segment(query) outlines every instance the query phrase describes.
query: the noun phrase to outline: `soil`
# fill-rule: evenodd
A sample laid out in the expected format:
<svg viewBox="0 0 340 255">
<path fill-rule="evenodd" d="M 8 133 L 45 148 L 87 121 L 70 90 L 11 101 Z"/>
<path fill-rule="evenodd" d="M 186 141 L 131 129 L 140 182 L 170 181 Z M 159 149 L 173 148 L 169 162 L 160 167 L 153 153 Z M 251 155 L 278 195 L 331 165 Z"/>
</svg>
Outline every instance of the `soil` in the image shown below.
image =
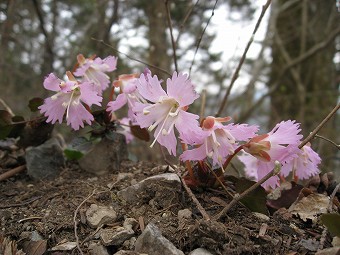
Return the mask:
<svg viewBox="0 0 340 255">
<path fill-rule="evenodd" d="M 24 236 L 35 231 L 47 242 L 45 254 L 79 254 L 78 250 L 59 252 L 49 250 L 59 243 L 67 241 L 71 242 L 76 240 L 74 229 L 74 213 L 78 210 L 76 217 L 77 223 L 77 236 L 84 254 L 88 254 L 88 247 L 91 240 L 95 239 L 97 230 L 90 227 L 84 219 L 85 211 L 93 204 L 108 206 L 113 206 L 118 214 L 117 222 L 113 225 L 106 225 L 101 228 L 108 228 L 123 224 L 124 218 L 129 217 L 135 218 L 139 223 L 136 229 L 136 239 L 141 233 L 143 228 L 150 222 L 154 222 L 165 237 L 186 254 L 198 247 L 203 247 L 216 254 L 314 254 L 317 248 L 324 228 L 317 224 L 306 223 L 290 215 L 283 209 L 276 212 L 267 219 L 257 216 L 241 204 L 237 204 L 228 212 L 227 216 L 218 221 L 204 219 L 190 197 L 185 190 L 181 193 L 169 189 L 164 193 L 164 186 L 161 192 L 155 192 L 151 194 L 142 194 L 142 199 L 135 204 L 127 204 L 117 199 L 116 192 L 146 178 L 160 173 L 171 172 L 171 168 L 166 167 L 147 162 L 132 163 L 124 161 L 119 172 L 132 173 L 125 179 L 117 181 L 118 173 L 102 176 L 94 176 L 81 170 L 76 162 L 68 162 L 66 167 L 58 178 L 51 181 L 34 181 L 24 172 L 18 174 L 1 182 L 0 189 L 0 241 L 5 237 L 12 239 L 19 249 L 25 249 Z M 195 195 L 210 216 L 215 215 L 223 209 L 223 205 L 230 201 L 221 188 L 194 190 Z M 180 222 L 178 218 L 178 211 L 186 208 L 192 211 L 192 217 Z M 108 247 L 111 255 L 122 249 L 127 250 L 133 248 L 122 245 Z M 323 248 L 331 247 L 332 238 L 327 234 Z M 2 169 L 0 174 L 8 170 Z"/>
</svg>

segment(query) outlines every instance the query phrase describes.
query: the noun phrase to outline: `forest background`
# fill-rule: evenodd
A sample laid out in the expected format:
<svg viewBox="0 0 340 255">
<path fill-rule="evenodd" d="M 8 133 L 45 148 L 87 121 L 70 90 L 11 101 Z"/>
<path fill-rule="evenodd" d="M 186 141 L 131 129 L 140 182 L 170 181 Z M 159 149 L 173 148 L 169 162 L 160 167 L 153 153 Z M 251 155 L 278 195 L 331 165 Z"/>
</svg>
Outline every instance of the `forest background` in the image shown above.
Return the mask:
<svg viewBox="0 0 340 255">
<path fill-rule="evenodd" d="M 176 48 L 176 55 L 179 71 L 189 73 L 198 90 L 204 96 L 189 110 L 198 114 L 203 113 L 202 104 L 204 108 L 204 115 L 232 116 L 235 122 L 259 124 L 264 132 L 270 129 L 281 120 L 294 119 L 301 123 L 304 136 L 307 136 L 339 101 L 340 67 L 340 13 L 337 8 L 335 0 L 273 0 L 260 26 L 261 30 L 255 35 L 250 54 L 246 58 L 236 81 L 231 88 L 233 75 L 239 62 L 261 12 L 261 6 L 270 1 L 228 0 L 221 1 L 179 0 L 168 1 L 158 0 L 26 0 L 0 0 L 0 110 L 9 106 L 17 115 L 29 116 L 28 100 L 34 97 L 44 97 L 48 96 L 42 85 L 44 77 L 52 72 L 62 78 L 66 70 L 72 70 L 79 52 L 86 56 L 94 54 L 102 58 L 111 55 L 119 57 L 117 70 L 111 75 L 114 80 L 119 74 L 141 72 L 149 64 L 158 68 L 148 67 L 164 81 L 169 77 L 162 69 L 170 73 L 175 69 L 173 49 L 169 32 L 168 15 L 170 14 Z M 339 113 L 326 124 L 313 142 L 313 147 L 321 156 L 323 160 L 322 167 L 324 171 L 336 171 L 340 166 L 340 155 L 337 148 L 324 139 L 328 139 L 339 145 L 340 122 Z M 154 159 L 151 152 L 146 156 L 144 146 L 144 156 L 137 159 Z"/>
</svg>

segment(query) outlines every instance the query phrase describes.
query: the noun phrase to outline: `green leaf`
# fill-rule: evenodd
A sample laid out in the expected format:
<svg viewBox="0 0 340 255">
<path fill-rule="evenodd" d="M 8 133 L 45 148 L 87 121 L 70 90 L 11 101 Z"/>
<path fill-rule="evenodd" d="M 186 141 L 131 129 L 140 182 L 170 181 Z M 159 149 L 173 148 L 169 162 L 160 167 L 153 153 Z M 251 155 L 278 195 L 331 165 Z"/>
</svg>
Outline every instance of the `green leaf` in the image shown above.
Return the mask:
<svg viewBox="0 0 340 255">
<path fill-rule="evenodd" d="M 257 188 L 242 199 L 241 198 L 240 202 L 253 212 L 258 212 L 267 215 L 269 214 L 268 211 L 266 204 L 266 197 L 267 195 L 263 187 L 260 186 Z M 247 189 L 252 186 L 255 182 L 244 178 L 240 178 L 236 181 L 235 185 L 236 191 L 240 194 Z"/>
<path fill-rule="evenodd" d="M 65 155 L 68 160 L 76 160 L 80 159 L 84 155 L 81 151 L 70 149 L 65 149 L 64 152 Z"/>
<path fill-rule="evenodd" d="M 41 98 L 34 98 L 30 100 L 29 101 L 28 106 L 32 112 L 35 112 L 39 111 L 38 107 L 42 105 L 44 102 L 45 101 Z"/>
<path fill-rule="evenodd" d="M 326 226 L 330 233 L 339 237 L 340 237 L 340 214 L 332 213 L 327 213 L 322 215 L 321 216 L 321 222 Z"/>
</svg>

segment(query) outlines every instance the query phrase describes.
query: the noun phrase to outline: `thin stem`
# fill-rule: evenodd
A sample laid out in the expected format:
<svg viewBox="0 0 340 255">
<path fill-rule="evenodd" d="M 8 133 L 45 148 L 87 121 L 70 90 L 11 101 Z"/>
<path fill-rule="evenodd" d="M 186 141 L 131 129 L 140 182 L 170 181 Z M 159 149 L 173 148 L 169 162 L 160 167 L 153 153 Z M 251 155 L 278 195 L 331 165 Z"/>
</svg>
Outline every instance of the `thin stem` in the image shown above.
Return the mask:
<svg viewBox="0 0 340 255">
<path fill-rule="evenodd" d="M 211 20 L 214 15 L 214 12 L 218 2 L 218 0 L 216 0 L 212 10 L 212 13 L 206 24 L 206 25 L 203 30 L 198 40 L 195 51 L 194 56 L 192 60 L 191 67 L 190 65 L 189 72 L 189 76 L 190 76 L 192 68 L 194 64 L 197 53 L 201 42 L 204 34 Z"/>
<path fill-rule="evenodd" d="M 167 19 L 170 32 L 172 48 L 173 50 L 173 56 L 175 68 L 175 71 L 178 72 L 177 58 L 176 51 L 176 42 L 173 35 L 173 29 L 172 24 L 170 11 L 169 6 L 169 1 L 167 0 L 165 2 L 165 6 L 167 14 Z"/>
<path fill-rule="evenodd" d="M 327 138 L 317 134 L 314 136 L 317 138 L 319 138 L 328 142 L 335 146 L 339 151 L 340 149 L 340 145 L 335 143 L 335 142 Z"/>
<path fill-rule="evenodd" d="M 271 0 L 267 0 L 266 4 L 262 6 L 262 10 L 259 18 L 256 24 L 253 32 L 247 44 L 243 54 L 235 71 L 233 74 L 232 78 L 225 95 L 217 112 L 215 116 L 220 116 L 224 109 L 226 105 L 227 100 L 229 96 L 233 86 L 239 75 L 242 66 L 245 61 L 247 53 L 254 39 L 255 35 L 264 16 L 271 2 Z"/>
<path fill-rule="evenodd" d="M 154 65 L 138 59 L 134 58 L 127 54 L 120 51 L 109 44 L 101 40 L 95 38 L 91 38 L 91 39 L 100 43 L 110 48 L 120 54 L 125 56 L 130 59 L 139 63 L 146 65 L 146 66 L 154 68 L 170 76 L 171 76 L 170 72 L 169 72 L 166 70 Z"/>
<path fill-rule="evenodd" d="M 276 160 L 274 169 L 265 176 L 260 180 L 247 189 L 242 193 L 238 195 L 235 195 L 232 201 L 225 207 L 223 209 L 220 213 L 215 216 L 214 215 L 214 220 L 218 220 L 222 217 L 238 202 L 243 198 L 249 194 L 257 188 L 266 181 L 273 176 L 278 175 L 281 169 L 281 163 L 277 161 Z"/>
<path fill-rule="evenodd" d="M 307 137 L 307 138 L 302 141 L 298 147 L 301 149 L 302 147 L 312 140 L 319 131 L 334 114 L 338 111 L 340 107 L 340 103 L 333 108 L 333 109 L 322 121 Z"/>
<path fill-rule="evenodd" d="M 185 163 L 186 169 L 187 169 L 191 180 L 194 181 L 196 180 L 192 167 L 189 160 L 186 160 Z M 185 143 L 181 143 L 182 148 L 183 152 L 187 150 L 187 145 Z"/>
<path fill-rule="evenodd" d="M 240 146 L 236 149 L 232 155 L 229 155 L 227 159 L 223 165 L 223 169 L 226 169 L 233 157 L 239 152 L 243 149 L 243 145 Z"/>
</svg>

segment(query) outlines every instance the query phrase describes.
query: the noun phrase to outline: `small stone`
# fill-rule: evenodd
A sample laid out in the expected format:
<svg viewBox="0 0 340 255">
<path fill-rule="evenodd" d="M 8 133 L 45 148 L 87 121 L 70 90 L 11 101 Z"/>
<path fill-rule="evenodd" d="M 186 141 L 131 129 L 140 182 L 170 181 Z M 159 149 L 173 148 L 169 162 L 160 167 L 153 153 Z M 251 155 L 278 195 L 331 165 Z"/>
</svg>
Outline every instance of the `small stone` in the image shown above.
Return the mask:
<svg viewBox="0 0 340 255">
<path fill-rule="evenodd" d="M 123 224 L 123 227 L 126 229 L 131 229 L 135 228 L 138 224 L 138 221 L 133 218 L 126 218 Z"/>
<path fill-rule="evenodd" d="M 149 254 L 144 254 L 133 251 L 121 250 L 113 254 L 116 255 L 147 255 Z"/>
<path fill-rule="evenodd" d="M 124 241 L 124 243 L 122 245 L 123 247 L 129 250 L 130 250 L 134 249 L 135 245 L 135 243 L 137 239 L 136 237 L 133 237 L 128 240 Z"/>
<path fill-rule="evenodd" d="M 253 215 L 258 219 L 262 221 L 265 221 L 266 222 L 270 220 L 270 218 L 266 215 L 261 213 L 255 212 L 253 212 Z"/>
<path fill-rule="evenodd" d="M 184 255 L 184 253 L 178 249 L 167 239 L 163 236 L 162 235 L 159 229 L 154 224 L 150 223 L 146 227 L 142 233 L 138 238 L 135 244 L 135 251 L 139 252 L 143 252 L 148 254 L 157 255 Z"/>
<path fill-rule="evenodd" d="M 86 218 L 88 223 L 92 228 L 96 228 L 102 224 L 113 223 L 117 218 L 117 214 L 113 209 L 103 206 L 99 206 L 95 204 L 92 204 L 88 210 L 86 212 Z"/>
<path fill-rule="evenodd" d="M 94 147 L 79 160 L 79 164 L 82 169 L 88 172 L 98 175 L 102 175 L 115 172 L 119 170 L 121 162 L 127 158 L 127 146 L 125 140 L 125 135 L 113 132 L 109 134 L 109 138 L 105 137 L 98 143 L 93 146 Z"/>
<path fill-rule="evenodd" d="M 191 210 L 187 209 L 182 209 L 184 210 L 179 210 L 178 213 L 178 217 L 179 221 L 182 221 L 184 219 L 191 219 L 192 215 L 192 214 Z"/>
<path fill-rule="evenodd" d="M 90 254 L 93 255 L 109 255 L 109 253 L 106 247 L 102 245 L 99 243 L 95 242 L 91 242 L 88 249 Z"/>
<path fill-rule="evenodd" d="M 28 175 L 35 179 L 53 179 L 57 177 L 61 171 L 65 166 L 65 161 L 62 149 L 59 142 L 56 138 L 52 138 L 41 145 L 36 147 L 30 147 L 26 149 L 26 156 L 25 154 L 27 171 Z"/>
<path fill-rule="evenodd" d="M 170 173 L 166 173 L 147 178 L 136 184 L 128 187 L 118 192 L 117 195 L 125 201 L 130 203 L 135 202 L 139 200 L 138 195 L 139 194 L 143 192 L 146 188 L 150 187 L 150 184 L 156 184 L 162 187 L 171 187 L 172 190 L 176 190 L 180 192 L 181 190 L 181 182 L 177 174 Z"/>
<path fill-rule="evenodd" d="M 121 245 L 125 241 L 129 239 L 133 236 L 134 236 L 134 231 L 131 229 L 127 229 L 123 227 L 119 227 L 115 229 L 103 229 L 101 232 L 100 237 L 102 241 L 102 243 L 106 246 L 116 245 Z"/>
<path fill-rule="evenodd" d="M 332 244 L 334 247 L 339 246 L 340 248 L 340 237 L 336 236 L 335 236 L 332 241 Z"/>
<path fill-rule="evenodd" d="M 340 254 L 340 247 L 333 247 L 331 248 L 327 248 L 316 252 L 315 255 L 336 255 Z"/>
<path fill-rule="evenodd" d="M 198 248 L 194 250 L 189 253 L 189 255 L 213 255 L 213 253 L 212 253 L 207 250 L 203 248 Z"/>
</svg>

